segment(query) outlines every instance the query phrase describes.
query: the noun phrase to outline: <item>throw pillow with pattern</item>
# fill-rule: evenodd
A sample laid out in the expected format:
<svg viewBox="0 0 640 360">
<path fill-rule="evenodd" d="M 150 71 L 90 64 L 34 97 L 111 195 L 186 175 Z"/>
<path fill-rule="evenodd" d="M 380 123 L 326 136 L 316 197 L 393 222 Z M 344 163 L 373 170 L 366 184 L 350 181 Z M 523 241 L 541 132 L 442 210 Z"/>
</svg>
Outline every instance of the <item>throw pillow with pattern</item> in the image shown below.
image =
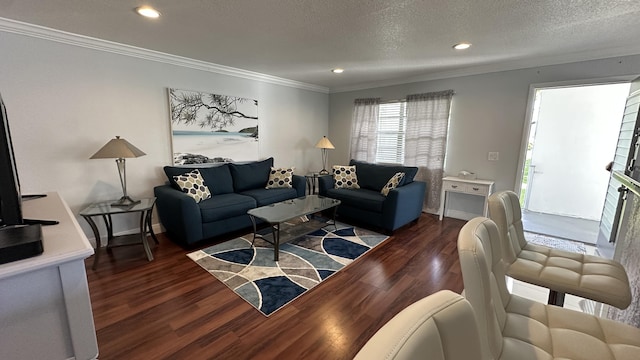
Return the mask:
<svg viewBox="0 0 640 360">
<path fill-rule="evenodd" d="M 335 183 L 335 188 L 355 189 L 359 189 L 360 187 L 358 183 L 355 166 L 350 166 L 335 165 L 333 168 L 333 176 Z"/>
<path fill-rule="evenodd" d="M 283 188 L 292 188 L 292 178 L 295 167 L 287 168 L 275 168 L 271 167 L 269 178 L 267 182 L 266 189 Z"/>
<path fill-rule="evenodd" d="M 382 189 L 381 192 L 382 195 L 387 196 L 390 190 L 397 188 L 402 181 L 406 173 L 402 172 L 398 172 L 393 175 Z"/>
<path fill-rule="evenodd" d="M 199 170 L 197 169 L 192 171 L 181 175 L 173 176 L 173 178 L 176 183 L 182 191 L 192 198 L 198 203 L 203 200 L 211 198 L 211 193 L 209 189 L 206 185 Z"/>
</svg>

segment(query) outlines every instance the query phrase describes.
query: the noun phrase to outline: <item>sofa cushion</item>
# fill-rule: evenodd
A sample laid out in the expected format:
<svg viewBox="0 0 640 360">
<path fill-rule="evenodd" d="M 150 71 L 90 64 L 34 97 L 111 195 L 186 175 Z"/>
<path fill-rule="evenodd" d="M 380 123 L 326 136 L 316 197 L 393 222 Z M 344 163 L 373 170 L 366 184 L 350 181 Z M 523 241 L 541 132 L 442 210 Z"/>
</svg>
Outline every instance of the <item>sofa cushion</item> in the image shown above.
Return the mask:
<svg viewBox="0 0 640 360">
<path fill-rule="evenodd" d="M 211 197 L 211 194 L 202 177 L 198 169 L 196 169 L 188 173 L 174 176 L 173 179 L 181 190 L 186 194 L 192 198 L 198 203 Z"/>
<path fill-rule="evenodd" d="M 241 192 L 252 189 L 261 188 L 265 188 L 268 180 L 270 171 L 273 166 L 274 159 L 273 157 L 260 161 L 243 164 L 229 164 L 233 181 L 233 187 L 236 192 Z"/>
<path fill-rule="evenodd" d="M 405 175 L 405 173 L 403 172 L 399 172 L 392 176 L 386 184 L 381 191 L 382 196 L 387 196 L 390 190 L 392 190 L 398 187 L 403 180 Z"/>
<path fill-rule="evenodd" d="M 252 197 L 257 202 L 257 206 L 262 206 L 269 205 L 273 203 L 295 198 L 297 197 L 297 193 L 296 189 L 292 188 L 268 189 L 260 188 L 244 191 L 240 194 Z"/>
<path fill-rule="evenodd" d="M 403 181 L 398 185 L 401 186 L 413 182 L 414 178 L 418 171 L 417 167 L 404 166 L 400 165 L 392 165 L 374 164 L 355 160 L 351 160 L 350 165 L 356 166 L 356 171 L 359 181 L 360 188 L 363 188 L 377 191 L 381 191 L 384 186 L 391 177 L 398 172 L 404 172 L 405 174 Z"/>
<path fill-rule="evenodd" d="M 199 205 L 201 213 L 202 222 L 206 223 L 229 218 L 245 214 L 251 209 L 256 207 L 256 203 L 255 199 L 251 197 L 233 193 L 214 196 L 207 200 L 201 202 Z"/>
<path fill-rule="evenodd" d="M 286 188 L 292 188 L 292 180 L 294 168 L 279 168 L 277 169 L 272 167 L 269 176 L 265 189 Z"/>
<path fill-rule="evenodd" d="M 166 166 L 163 168 L 173 188 L 179 189 L 173 177 L 187 173 L 197 169 L 203 177 L 205 183 L 209 189 L 212 195 L 225 194 L 233 192 L 233 184 L 228 164 L 221 164 L 223 165 L 203 166 L 194 167 L 184 166 Z"/>
<path fill-rule="evenodd" d="M 383 204 L 386 198 L 380 192 L 366 189 L 339 189 L 336 188 L 327 190 L 327 197 L 328 197 L 340 200 L 343 204 L 376 212 L 382 212 Z"/>
<path fill-rule="evenodd" d="M 356 168 L 354 166 L 334 165 L 333 168 L 333 176 L 335 183 L 335 188 L 356 189 L 360 189 L 356 172 Z"/>
</svg>

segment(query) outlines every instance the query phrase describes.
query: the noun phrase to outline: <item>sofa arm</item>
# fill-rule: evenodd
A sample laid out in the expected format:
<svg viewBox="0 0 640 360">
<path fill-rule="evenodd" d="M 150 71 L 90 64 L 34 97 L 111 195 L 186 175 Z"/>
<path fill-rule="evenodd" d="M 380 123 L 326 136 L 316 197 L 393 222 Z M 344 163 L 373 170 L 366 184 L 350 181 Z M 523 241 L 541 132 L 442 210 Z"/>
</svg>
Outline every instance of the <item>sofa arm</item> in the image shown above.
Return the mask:
<svg viewBox="0 0 640 360">
<path fill-rule="evenodd" d="M 421 215 L 426 189 L 426 183 L 421 181 L 415 181 L 411 183 L 397 188 L 390 191 L 383 205 L 382 219 L 384 228 L 392 231 L 407 223 L 417 219 Z"/>
<path fill-rule="evenodd" d="M 305 196 L 306 192 L 306 179 L 304 176 L 296 175 L 294 174 L 292 178 L 292 184 L 293 188 L 295 188 L 297 193 L 297 197 L 301 197 Z"/>
<path fill-rule="evenodd" d="M 333 176 L 329 175 L 323 175 L 318 177 L 318 194 L 321 196 L 327 196 L 327 190 L 334 188 L 334 181 Z"/>
<path fill-rule="evenodd" d="M 201 215 L 200 209 L 194 199 L 180 191 L 171 187 L 170 185 L 162 185 L 154 188 L 154 193 L 157 199 L 156 204 L 159 217 L 166 230 L 174 236 L 178 236 L 180 241 L 190 244 L 203 239 Z"/>
</svg>

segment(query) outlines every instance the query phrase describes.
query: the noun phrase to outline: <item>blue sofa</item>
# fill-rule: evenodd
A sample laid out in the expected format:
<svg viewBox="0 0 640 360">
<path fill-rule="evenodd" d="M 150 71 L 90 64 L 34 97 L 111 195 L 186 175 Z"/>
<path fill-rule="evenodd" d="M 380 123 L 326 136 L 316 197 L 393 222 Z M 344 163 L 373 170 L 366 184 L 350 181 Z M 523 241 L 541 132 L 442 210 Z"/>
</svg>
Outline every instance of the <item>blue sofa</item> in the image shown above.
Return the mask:
<svg viewBox="0 0 640 360">
<path fill-rule="evenodd" d="M 246 212 L 250 209 L 298 197 L 304 196 L 306 183 L 304 176 L 293 175 L 292 188 L 265 189 L 273 162 L 273 157 L 262 161 L 240 164 L 228 163 L 220 165 L 213 164 L 209 167 L 167 166 L 163 168 L 169 180 L 168 184 L 155 187 L 156 205 L 159 217 L 169 236 L 174 242 L 188 246 L 202 240 L 251 227 L 252 223 Z M 212 197 L 199 203 L 181 191 L 172 177 L 189 172 L 198 169 L 211 193 Z"/>
<path fill-rule="evenodd" d="M 360 189 L 335 189 L 334 184 L 334 178 L 330 176 L 319 176 L 319 194 L 325 196 L 341 200 L 341 204 L 337 210 L 338 216 L 350 218 L 369 225 L 391 232 L 412 221 L 417 221 L 421 214 L 427 183 L 413 180 L 419 168 L 396 165 L 383 165 L 351 160 L 350 165 L 356 166 L 356 174 Z M 398 172 L 405 172 L 405 177 L 396 189 L 390 190 L 386 197 L 381 194 L 381 190 L 393 175 Z"/>
</svg>

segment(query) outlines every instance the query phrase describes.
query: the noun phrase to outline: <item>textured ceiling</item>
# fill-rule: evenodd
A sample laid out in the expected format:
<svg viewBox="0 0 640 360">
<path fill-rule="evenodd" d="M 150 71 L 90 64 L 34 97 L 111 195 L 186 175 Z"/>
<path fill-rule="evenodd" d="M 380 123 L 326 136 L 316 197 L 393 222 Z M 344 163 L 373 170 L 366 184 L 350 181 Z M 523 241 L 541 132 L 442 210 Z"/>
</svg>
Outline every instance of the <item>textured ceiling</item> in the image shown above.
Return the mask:
<svg viewBox="0 0 640 360">
<path fill-rule="evenodd" d="M 327 87 L 334 91 L 363 87 L 369 84 L 399 83 L 451 74 L 550 64 L 640 53 L 640 1 L 594 0 L 494 0 L 453 0 L 431 1 L 409 0 L 379 1 L 369 0 L 192 0 L 107 1 L 99 0 L 0 0 L 0 17 L 218 64 Z M 161 18 L 154 20 L 141 18 L 132 9 L 141 5 L 152 5 L 162 13 Z M 474 43 L 469 50 L 461 52 L 452 49 L 452 45 L 462 41 Z M 346 68 L 340 76 L 329 71 L 336 67 Z"/>
</svg>

